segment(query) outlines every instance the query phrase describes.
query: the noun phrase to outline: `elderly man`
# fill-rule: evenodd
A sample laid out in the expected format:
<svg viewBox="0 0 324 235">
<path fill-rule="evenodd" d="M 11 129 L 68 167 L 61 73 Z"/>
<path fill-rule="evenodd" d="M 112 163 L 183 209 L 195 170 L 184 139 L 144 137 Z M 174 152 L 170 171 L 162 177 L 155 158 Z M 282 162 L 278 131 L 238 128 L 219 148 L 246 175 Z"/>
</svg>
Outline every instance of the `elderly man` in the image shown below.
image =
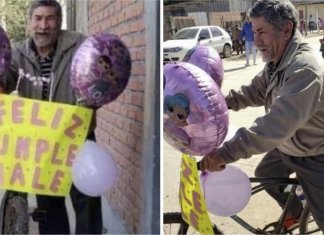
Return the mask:
<svg viewBox="0 0 324 235">
<path fill-rule="evenodd" d="M 51 0 L 35 0 L 30 4 L 28 19 L 28 30 L 29 36 L 27 39 L 13 47 L 12 60 L 12 65 L 7 75 L 0 78 L 0 84 L 4 91 L 9 93 L 16 89 L 19 96 L 35 99 L 46 100 L 70 104 L 76 104 L 76 99 L 71 88 L 69 78 L 69 71 L 72 58 L 76 50 L 85 38 L 82 34 L 61 30 L 62 14 L 62 10 L 60 5 L 57 1 Z M 97 234 L 102 233 L 101 197 L 89 197 L 81 193 L 73 186 L 70 193 L 76 216 L 76 233 Z M 38 208 L 46 213 L 46 219 L 43 221 L 39 221 L 39 230 L 40 234 L 70 234 L 70 227 L 64 197 L 60 197 L 36 195 Z M 94 133 L 92 129 L 87 138 L 94 140 Z"/>
<path fill-rule="evenodd" d="M 302 187 L 314 218 L 321 230 L 324 231 L 324 144 L 324 97 L 323 80 L 324 68 L 309 45 L 303 41 L 303 37 L 297 29 L 297 11 L 289 0 L 258 0 L 252 9 L 250 14 L 255 40 L 255 44 L 266 64 L 263 70 L 253 78 L 251 84 L 241 87 L 240 91 L 231 90 L 226 97 L 227 106 L 235 111 L 248 107 L 264 106 L 266 110 L 266 115 L 257 118 L 250 128 L 240 128 L 232 139 L 215 151 L 205 156 L 201 163 L 201 169 L 216 171 L 224 169 L 225 165 L 243 158 L 248 158 L 255 154 L 267 153 L 258 166 L 255 172 L 257 176 L 268 177 L 288 177 L 291 173 L 295 172 Z M 295 198 L 295 206 L 286 217 L 285 226 L 288 229 L 296 223 L 302 209 L 301 203 Z M 269 188 L 268 193 L 282 206 L 286 203 L 287 196 L 283 186 Z"/>
</svg>

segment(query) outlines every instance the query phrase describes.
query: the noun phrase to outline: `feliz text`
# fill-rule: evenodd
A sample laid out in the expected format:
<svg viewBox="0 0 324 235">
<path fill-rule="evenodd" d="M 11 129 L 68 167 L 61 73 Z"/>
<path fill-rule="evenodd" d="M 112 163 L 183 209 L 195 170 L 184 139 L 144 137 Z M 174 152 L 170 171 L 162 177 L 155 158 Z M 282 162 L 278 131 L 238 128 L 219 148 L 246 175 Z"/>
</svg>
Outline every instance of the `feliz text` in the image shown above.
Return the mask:
<svg viewBox="0 0 324 235">
<path fill-rule="evenodd" d="M 88 109 L 76 106 L 26 99 L 14 96 L 0 95 L 0 188 L 39 194 L 52 195 L 64 195 L 68 194 L 71 183 L 70 169 L 77 152 L 78 147 L 84 142 L 91 119 L 92 111 Z"/>
</svg>

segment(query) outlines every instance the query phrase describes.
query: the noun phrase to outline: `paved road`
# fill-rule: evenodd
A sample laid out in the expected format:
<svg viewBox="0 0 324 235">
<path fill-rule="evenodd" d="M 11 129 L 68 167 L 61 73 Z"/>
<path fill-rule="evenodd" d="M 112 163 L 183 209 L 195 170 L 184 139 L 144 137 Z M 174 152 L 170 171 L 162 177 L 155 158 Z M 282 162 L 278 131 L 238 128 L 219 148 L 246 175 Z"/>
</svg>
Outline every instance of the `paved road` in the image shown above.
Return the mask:
<svg viewBox="0 0 324 235">
<path fill-rule="evenodd" d="M 174 211 L 179 211 L 178 198 L 179 173 L 181 157 L 181 153 L 164 141 L 163 154 L 163 164 L 164 168 L 163 179 L 163 209 L 165 212 Z M 259 56 L 257 59 L 257 65 L 253 65 L 248 67 L 244 67 L 245 63 L 244 56 L 233 56 L 233 58 L 227 59 L 224 60 L 224 68 L 225 72 L 222 89 L 223 94 L 227 94 L 230 89 L 236 89 L 244 84 L 248 84 L 255 74 L 262 70 L 264 64 Z M 259 195 L 253 196 L 248 205 L 239 215 L 246 219 L 252 225 L 256 227 L 261 227 L 267 223 L 273 222 L 279 217 L 280 209 L 265 193 L 261 192 Z M 236 127 L 249 127 L 258 116 L 263 115 L 264 112 L 263 108 L 249 108 L 238 112 L 229 112 L 230 125 Z M 210 215 L 213 222 L 218 224 L 221 229 L 228 234 L 245 234 L 250 232 L 241 227 L 229 218 Z M 260 160 L 262 156 L 258 155 L 248 159 L 239 161 L 234 164 L 251 176 L 253 176 L 253 171 Z M 308 37 L 307 39 L 315 49 L 319 59 L 322 60 L 321 55 L 319 52 L 319 36 Z"/>
</svg>

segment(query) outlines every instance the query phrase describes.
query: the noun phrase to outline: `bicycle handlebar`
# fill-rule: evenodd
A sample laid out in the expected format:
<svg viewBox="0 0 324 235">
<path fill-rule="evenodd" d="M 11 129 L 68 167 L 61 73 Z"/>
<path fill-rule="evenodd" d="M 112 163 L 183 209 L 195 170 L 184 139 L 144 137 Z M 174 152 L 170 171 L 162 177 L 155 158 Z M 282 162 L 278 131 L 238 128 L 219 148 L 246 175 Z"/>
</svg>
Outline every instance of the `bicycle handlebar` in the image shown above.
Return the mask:
<svg viewBox="0 0 324 235">
<path fill-rule="evenodd" d="M 253 183 L 264 183 L 271 184 L 269 183 L 284 184 L 299 184 L 299 182 L 297 178 L 286 178 L 280 177 L 282 178 L 276 177 L 249 177 L 250 182 Z M 201 171 L 200 164 L 201 161 L 198 161 L 197 163 L 197 167 L 198 171 Z"/>
</svg>

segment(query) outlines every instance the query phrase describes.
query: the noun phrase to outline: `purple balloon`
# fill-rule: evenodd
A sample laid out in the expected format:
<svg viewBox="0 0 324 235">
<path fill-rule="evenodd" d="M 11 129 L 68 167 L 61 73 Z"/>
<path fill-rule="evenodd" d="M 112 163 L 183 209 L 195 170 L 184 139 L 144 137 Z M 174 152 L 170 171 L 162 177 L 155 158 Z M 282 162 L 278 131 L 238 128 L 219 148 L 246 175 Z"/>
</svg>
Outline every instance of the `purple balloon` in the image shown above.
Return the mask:
<svg viewBox="0 0 324 235">
<path fill-rule="evenodd" d="M 6 33 L 0 25 L 0 76 L 5 74 L 11 63 L 11 47 L 10 42 Z"/>
<path fill-rule="evenodd" d="M 82 43 L 76 52 L 72 60 L 70 74 L 71 84 L 78 99 L 78 101 L 87 105 L 95 107 L 99 107 L 116 99 L 124 90 L 129 80 L 131 69 L 131 59 L 129 51 L 122 41 L 116 35 L 107 33 L 100 33 L 89 37 Z"/>
<path fill-rule="evenodd" d="M 217 51 L 211 47 L 203 45 L 199 45 L 189 50 L 183 60 L 184 62 L 188 62 L 195 65 L 199 67 L 209 74 L 219 87 L 221 87 L 224 75 L 224 71 L 223 64 L 222 60 Z"/>
<path fill-rule="evenodd" d="M 167 142 L 183 153 L 194 155 L 204 155 L 209 153 L 221 145 L 227 133 L 229 120 L 227 106 L 224 97 L 219 88 L 209 75 L 204 71 L 198 67 L 189 63 L 183 62 L 179 63 L 172 63 L 164 65 L 164 77 L 165 81 L 164 96 L 164 110 L 163 121 L 164 137 Z"/>
</svg>

